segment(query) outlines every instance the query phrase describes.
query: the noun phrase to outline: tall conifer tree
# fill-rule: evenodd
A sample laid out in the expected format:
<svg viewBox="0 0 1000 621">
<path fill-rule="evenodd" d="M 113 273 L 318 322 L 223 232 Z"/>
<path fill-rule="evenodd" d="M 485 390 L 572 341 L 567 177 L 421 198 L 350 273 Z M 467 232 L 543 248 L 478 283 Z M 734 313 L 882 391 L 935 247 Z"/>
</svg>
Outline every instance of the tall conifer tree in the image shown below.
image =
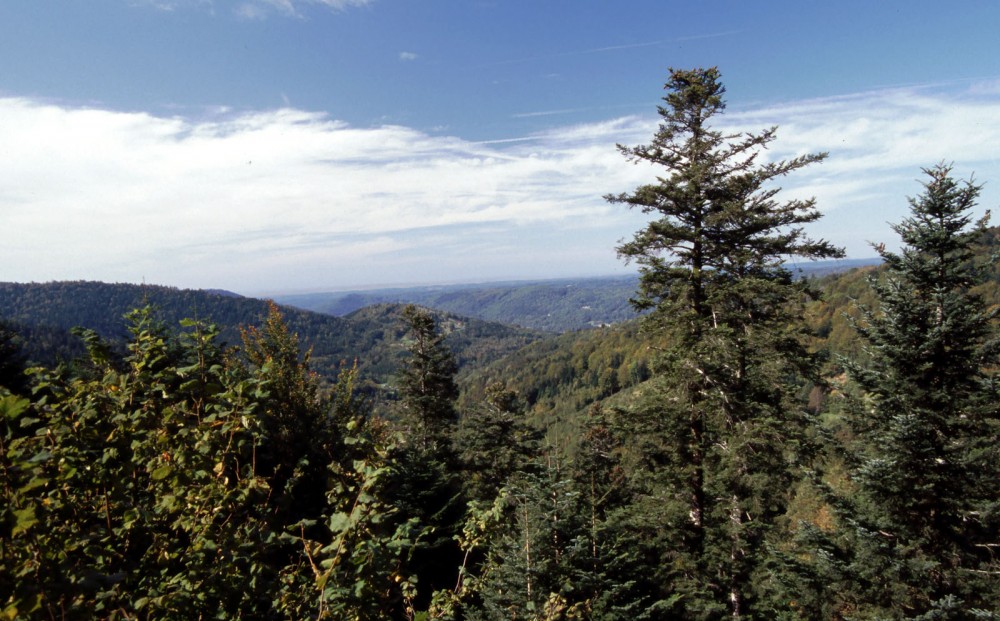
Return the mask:
<svg viewBox="0 0 1000 621">
<path fill-rule="evenodd" d="M 450 351 L 443 343 L 443 336 L 439 332 L 434 318 L 425 310 L 409 305 L 404 310 L 403 315 L 410 331 L 409 362 L 400 375 L 401 391 L 405 422 L 410 428 L 412 435 L 411 439 L 419 450 L 430 453 L 451 452 L 452 435 L 457 425 L 458 415 L 455 407 L 458 391 L 454 378 L 457 371 L 457 366 Z"/>
<path fill-rule="evenodd" d="M 409 358 L 400 375 L 401 419 L 405 435 L 404 444 L 395 456 L 398 469 L 393 475 L 394 502 L 403 514 L 417 518 L 427 535 L 412 550 L 409 565 L 417 580 L 416 607 L 424 609 L 429 606 L 433 592 L 452 588 L 456 583 L 463 556 L 455 538 L 460 529 L 466 504 L 457 470 L 458 462 L 453 441 L 459 420 L 455 404 L 458 392 L 454 379 L 457 367 L 433 316 L 426 310 L 410 305 L 403 310 L 403 317 L 409 329 Z"/>
<path fill-rule="evenodd" d="M 876 308 L 864 309 L 857 329 L 866 343 L 867 362 L 848 362 L 849 374 L 861 392 L 848 409 L 847 421 L 857 440 L 848 451 L 852 490 L 835 502 L 848 544 L 842 570 L 851 584 L 842 606 L 860 618 L 992 618 L 981 609 L 997 609 L 997 567 L 990 558 L 999 545 L 995 507 L 1000 490 L 996 443 L 998 424 L 997 391 L 993 374 L 997 360 L 994 314 L 971 289 L 985 278 L 982 266 L 976 267 L 975 244 L 985 230 L 985 218 L 973 225 L 970 213 L 981 187 L 952 179 L 950 166 L 940 165 L 926 170 L 925 193 L 910 201 L 911 215 L 893 227 L 905 244 L 898 255 L 877 246 L 885 263 L 885 274 L 871 281 L 879 299 Z"/>
<path fill-rule="evenodd" d="M 781 265 L 784 256 L 798 256 L 812 259 L 841 256 L 841 252 L 826 242 L 808 239 L 800 227 L 821 217 L 812 200 L 777 201 L 772 181 L 824 158 L 825 154 L 807 155 L 785 161 L 761 163 L 761 153 L 775 138 L 775 127 L 758 133 L 726 134 L 711 128 L 710 121 L 725 109 L 719 71 L 713 69 L 671 70 L 659 128 L 650 144 L 618 148 L 629 160 L 661 168 L 656 182 L 608 199 L 654 216 L 647 226 L 618 248 L 620 256 L 640 264 L 641 278 L 636 307 L 653 310 L 645 326 L 663 337 L 665 352 L 654 383 L 659 389 L 636 416 L 645 425 L 650 479 L 647 502 L 658 515 L 649 527 L 665 538 L 658 543 L 665 602 L 674 602 L 686 618 L 756 617 L 767 604 L 753 587 L 764 563 L 767 537 L 785 508 L 801 419 L 794 399 L 795 379 L 811 369 L 800 339 L 800 302 L 806 287 Z"/>
</svg>

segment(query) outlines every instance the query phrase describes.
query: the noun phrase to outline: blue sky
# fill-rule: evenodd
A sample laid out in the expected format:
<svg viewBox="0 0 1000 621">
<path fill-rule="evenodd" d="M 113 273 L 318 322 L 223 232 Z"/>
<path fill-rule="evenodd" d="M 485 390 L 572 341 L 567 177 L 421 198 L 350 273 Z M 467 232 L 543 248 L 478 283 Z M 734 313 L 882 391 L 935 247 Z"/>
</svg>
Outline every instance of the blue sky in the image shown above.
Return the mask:
<svg viewBox="0 0 1000 621">
<path fill-rule="evenodd" d="M 919 193 L 920 167 L 954 161 L 956 175 L 986 183 L 980 208 L 998 207 L 1000 191 L 1000 3 L 992 2 L 629 1 L 243 0 L 10 0 L 0 4 L 0 222 L 7 240 L 0 248 L 0 281 L 83 279 L 222 288 L 253 294 L 383 285 L 612 274 L 630 270 L 615 257 L 614 246 L 643 225 L 643 217 L 601 199 L 650 180 L 655 171 L 627 164 L 613 146 L 648 141 L 668 67 L 719 66 L 730 105 L 719 126 L 741 132 L 780 125 L 770 158 L 829 150 L 829 160 L 783 181 L 787 198 L 815 196 L 825 217 L 809 231 L 845 247 L 851 257 L 872 256 L 867 242 L 896 243 L 888 224 L 906 215 L 906 197 Z"/>
</svg>

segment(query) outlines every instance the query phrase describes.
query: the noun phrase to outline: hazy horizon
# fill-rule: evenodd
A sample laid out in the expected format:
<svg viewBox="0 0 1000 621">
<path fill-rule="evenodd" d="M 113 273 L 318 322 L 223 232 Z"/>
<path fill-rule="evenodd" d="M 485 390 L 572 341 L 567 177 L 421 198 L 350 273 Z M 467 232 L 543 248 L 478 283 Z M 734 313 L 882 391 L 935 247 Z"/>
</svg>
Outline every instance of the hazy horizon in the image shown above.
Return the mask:
<svg viewBox="0 0 1000 621">
<path fill-rule="evenodd" d="M 827 239 L 854 257 L 871 255 L 869 243 L 899 244 L 888 224 L 906 217 L 908 197 L 921 193 L 921 168 L 954 161 L 954 176 L 986 183 L 976 215 L 1000 204 L 996 174 L 1000 141 L 1000 41 L 991 28 L 1000 18 L 1000 4 L 963 2 L 946 11 L 923 0 L 900 6 L 851 0 L 840 3 L 675 3 L 640 0 L 629 5 L 523 2 L 414 5 L 393 0 L 243 0 L 234 4 L 203 0 L 112 0 L 100 3 L 66 3 L 54 12 L 41 2 L 0 4 L 0 145 L 0 221 L 9 233 L 0 251 L 0 281 L 96 280 L 260 292 L 420 283 L 547 279 L 580 275 L 625 273 L 614 247 L 642 227 L 648 218 L 602 199 L 652 180 L 657 171 L 625 162 L 614 145 L 646 143 L 658 124 L 657 110 L 668 67 L 719 66 L 727 90 L 728 112 L 715 121 L 721 131 L 758 131 L 778 124 L 778 138 L 764 156 L 773 160 L 826 150 L 828 159 L 781 180 L 785 199 L 815 196 L 823 218 L 806 229 L 809 236 Z"/>
</svg>

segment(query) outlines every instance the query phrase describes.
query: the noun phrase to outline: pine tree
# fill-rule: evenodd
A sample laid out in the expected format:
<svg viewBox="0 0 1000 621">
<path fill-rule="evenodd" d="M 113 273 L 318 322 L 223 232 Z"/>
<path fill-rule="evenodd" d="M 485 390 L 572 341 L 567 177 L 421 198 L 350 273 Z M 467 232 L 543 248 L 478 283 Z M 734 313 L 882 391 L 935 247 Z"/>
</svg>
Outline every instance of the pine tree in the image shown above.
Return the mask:
<svg viewBox="0 0 1000 621">
<path fill-rule="evenodd" d="M 684 595 L 684 616 L 712 618 L 724 614 L 750 618 L 766 604 L 753 590 L 755 574 L 762 571 L 768 534 L 783 511 L 797 454 L 796 439 L 803 424 L 793 395 L 798 379 L 812 370 L 802 344 L 800 299 L 809 292 L 804 283 L 796 282 L 781 263 L 787 255 L 813 259 L 840 256 L 841 252 L 826 242 L 807 239 L 801 227 L 821 217 L 812 200 L 776 201 L 775 180 L 824 158 L 824 154 L 806 155 L 785 161 L 760 163 L 761 153 L 775 138 L 775 128 L 753 133 L 727 135 L 712 129 L 709 122 L 725 108 L 718 69 L 671 70 L 658 131 L 650 144 L 618 148 L 630 160 L 664 169 L 656 182 L 608 199 L 653 215 L 653 221 L 617 249 L 621 257 L 640 264 L 640 290 L 633 304 L 639 309 L 653 309 L 645 327 L 663 341 L 655 392 L 640 414 L 653 438 L 650 445 L 650 497 L 663 499 L 665 512 L 656 522 L 674 533 L 664 544 L 669 575 L 663 575 L 665 592 Z"/>
<path fill-rule="evenodd" d="M 975 244 L 985 228 L 985 219 L 971 226 L 971 212 L 981 186 L 952 179 L 950 166 L 940 165 L 926 170 L 925 193 L 910 201 L 911 215 L 893 227 L 905 244 L 899 254 L 877 247 L 885 263 L 885 274 L 871 281 L 879 299 L 876 308 L 865 308 L 857 328 L 866 343 L 867 362 L 848 361 L 847 369 L 860 394 L 850 405 L 847 422 L 857 440 L 848 449 L 852 490 L 835 501 L 848 545 L 839 569 L 851 584 L 844 606 L 860 618 L 972 618 L 974 609 L 997 609 L 996 565 L 990 560 L 1000 541 L 995 507 L 1000 489 L 996 440 L 998 429 L 997 389 L 993 374 L 998 358 L 993 321 L 995 315 L 972 290 L 986 275 L 975 260 Z"/>
</svg>

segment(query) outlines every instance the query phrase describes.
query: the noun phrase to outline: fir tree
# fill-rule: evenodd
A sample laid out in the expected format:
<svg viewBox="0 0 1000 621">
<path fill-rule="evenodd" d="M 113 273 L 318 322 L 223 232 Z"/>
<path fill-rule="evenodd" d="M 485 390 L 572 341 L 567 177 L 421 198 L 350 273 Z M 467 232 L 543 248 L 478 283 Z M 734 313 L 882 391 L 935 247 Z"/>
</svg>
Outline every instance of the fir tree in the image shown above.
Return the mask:
<svg viewBox="0 0 1000 621">
<path fill-rule="evenodd" d="M 409 357 L 400 377 L 401 424 L 404 435 L 403 443 L 392 456 L 397 468 L 393 475 L 391 485 L 394 505 L 405 515 L 416 518 L 426 535 L 412 551 L 409 568 L 417 580 L 416 606 L 420 609 L 428 609 L 434 592 L 452 588 L 456 584 L 463 555 L 455 538 L 460 529 L 466 504 L 457 470 L 454 440 L 458 419 L 455 403 L 458 393 L 454 378 L 457 367 L 451 352 L 444 344 L 433 317 L 425 310 L 409 305 L 402 313 L 409 327 Z"/>
<path fill-rule="evenodd" d="M 566 476 L 564 462 L 549 455 L 535 472 L 516 477 L 505 486 L 499 499 L 502 504 L 502 522 L 497 526 L 478 580 L 479 601 L 467 607 L 464 617 L 472 621 L 551 621 L 587 618 L 591 603 L 591 590 L 578 573 L 588 568 L 589 548 L 581 536 L 585 531 L 579 495 L 572 480 Z"/>
<path fill-rule="evenodd" d="M 812 371 L 801 341 L 801 299 L 808 290 L 782 266 L 783 257 L 826 258 L 843 254 L 826 242 L 807 239 L 801 227 L 821 217 L 812 200 L 777 201 L 775 180 L 826 157 L 822 154 L 766 163 L 759 162 L 760 154 L 775 138 L 774 127 L 757 134 L 726 134 L 712 129 L 709 122 L 725 108 L 719 72 L 714 69 L 671 70 L 658 131 L 650 144 L 618 148 L 630 160 L 664 169 L 656 182 L 608 199 L 653 215 L 653 221 L 617 249 L 621 257 L 640 264 L 640 291 L 634 302 L 637 309 L 653 309 L 645 327 L 660 337 L 664 352 L 654 384 L 657 388 L 640 413 L 650 444 L 648 494 L 663 506 L 653 530 L 673 533 L 661 544 L 664 594 L 683 595 L 683 614 L 691 618 L 764 614 L 765 600 L 754 591 L 755 575 L 763 570 L 767 538 L 785 507 L 803 421 L 794 398 L 797 379 Z"/>
<path fill-rule="evenodd" d="M 655 591 L 635 569 L 640 566 L 637 550 L 623 523 L 618 518 L 631 501 L 632 493 L 622 462 L 622 440 L 616 433 L 617 426 L 600 403 L 596 403 L 589 410 L 572 466 L 575 485 L 580 495 L 580 522 L 584 525 L 577 537 L 578 545 L 582 550 L 574 579 L 577 589 L 586 595 L 590 618 L 605 621 L 642 619 L 639 613 L 647 607 L 650 593 Z"/>
<path fill-rule="evenodd" d="M 492 502 L 511 477 L 534 469 L 540 449 L 541 433 L 526 422 L 523 408 L 516 394 L 499 382 L 486 387 L 485 403 L 463 416 L 456 439 L 468 498 L 487 503 Z"/>
<path fill-rule="evenodd" d="M 455 407 L 458 391 L 454 378 L 457 371 L 457 366 L 451 353 L 443 343 L 443 336 L 439 333 L 434 318 L 426 311 L 409 304 L 404 310 L 403 315 L 410 331 L 409 359 L 400 376 L 400 387 L 403 409 L 404 424 L 409 428 L 410 440 L 422 452 L 443 455 L 452 451 L 451 438 L 458 421 L 458 416 Z"/>
<path fill-rule="evenodd" d="M 972 290 L 986 276 L 975 260 L 975 245 L 985 226 L 985 219 L 973 225 L 970 214 L 981 186 L 952 179 L 950 166 L 940 165 L 926 170 L 925 193 L 910 201 L 911 215 L 893 227 L 905 244 L 899 254 L 877 247 L 885 263 L 885 274 L 871 280 L 878 297 L 877 307 L 864 309 L 857 329 L 866 343 L 867 363 L 847 362 L 848 371 L 860 394 L 848 407 L 847 422 L 856 439 L 846 455 L 851 469 L 851 494 L 834 499 L 848 544 L 838 568 L 850 585 L 840 603 L 860 618 L 972 619 L 974 609 L 997 609 L 996 565 L 990 559 L 1000 542 L 995 506 L 1000 490 L 996 443 L 998 424 L 997 392 L 992 370 L 997 362 L 992 312 Z"/>
</svg>

